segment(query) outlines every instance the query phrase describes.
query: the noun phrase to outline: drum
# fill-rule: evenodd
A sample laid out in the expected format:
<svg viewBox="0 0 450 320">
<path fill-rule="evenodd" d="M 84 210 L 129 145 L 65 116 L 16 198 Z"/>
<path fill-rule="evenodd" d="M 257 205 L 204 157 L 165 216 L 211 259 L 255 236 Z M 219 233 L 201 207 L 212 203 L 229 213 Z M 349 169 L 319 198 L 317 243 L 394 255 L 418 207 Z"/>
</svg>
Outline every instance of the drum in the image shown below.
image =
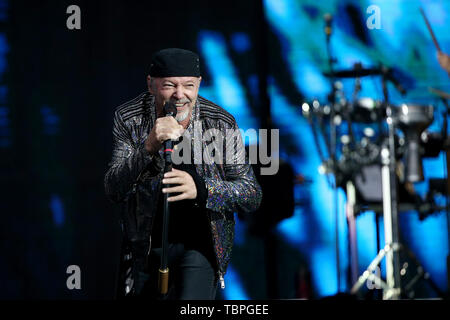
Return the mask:
<svg viewBox="0 0 450 320">
<path fill-rule="evenodd" d="M 359 123 L 367 123 L 365 124 L 375 123 L 379 122 L 383 117 L 385 113 L 384 110 L 382 102 L 375 100 L 371 98 L 360 98 L 353 103 L 350 108 L 351 112 L 351 117 L 352 121 Z"/>
<path fill-rule="evenodd" d="M 409 182 L 418 182 L 424 180 L 422 162 L 422 158 L 424 151 L 421 145 L 420 137 L 423 131 L 432 123 L 434 118 L 433 114 L 434 108 L 430 105 L 403 104 L 396 108 L 394 113 L 396 122 L 404 134 L 405 136 L 405 150 L 404 154 L 405 172 L 405 179 Z"/>
</svg>

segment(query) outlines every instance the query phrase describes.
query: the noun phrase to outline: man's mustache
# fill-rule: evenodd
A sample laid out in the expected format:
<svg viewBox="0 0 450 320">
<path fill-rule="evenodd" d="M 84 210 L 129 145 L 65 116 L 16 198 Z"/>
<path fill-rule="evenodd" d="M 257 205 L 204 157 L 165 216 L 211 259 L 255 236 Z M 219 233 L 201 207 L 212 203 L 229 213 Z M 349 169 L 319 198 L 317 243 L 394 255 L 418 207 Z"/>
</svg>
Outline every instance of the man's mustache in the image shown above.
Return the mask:
<svg viewBox="0 0 450 320">
<path fill-rule="evenodd" d="M 184 98 L 185 99 L 177 100 L 171 100 L 171 102 L 173 102 L 175 104 L 190 103 L 191 101 L 190 99 Z"/>
</svg>

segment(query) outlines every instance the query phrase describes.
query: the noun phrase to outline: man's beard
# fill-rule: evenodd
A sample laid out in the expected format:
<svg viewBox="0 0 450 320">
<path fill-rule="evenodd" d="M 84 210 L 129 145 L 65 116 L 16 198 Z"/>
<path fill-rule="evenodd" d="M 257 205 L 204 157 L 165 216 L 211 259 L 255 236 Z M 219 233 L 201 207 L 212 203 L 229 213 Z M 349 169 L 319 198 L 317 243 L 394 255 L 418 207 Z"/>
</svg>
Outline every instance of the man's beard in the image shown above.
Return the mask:
<svg viewBox="0 0 450 320">
<path fill-rule="evenodd" d="M 175 120 L 180 123 L 188 118 L 193 108 L 192 105 L 196 104 L 195 103 L 188 99 L 183 99 L 178 101 L 174 100 L 168 100 L 166 101 L 170 101 L 176 105 L 178 103 L 189 103 L 189 104 L 186 108 L 186 110 L 179 112 L 178 111 L 176 117 L 175 115 Z M 158 112 L 158 117 L 163 117 L 164 115 L 163 113 L 164 107 L 161 107 L 160 112 Z M 162 105 L 164 106 L 165 102 L 166 103 L 163 99 Z"/>
<path fill-rule="evenodd" d="M 181 112 L 182 113 L 177 113 L 176 117 L 175 118 L 179 123 L 185 120 L 189 117 L 191 111 L 191 107 L 192 101 L 189 101 L 191 100 L 184 98 L 186 99 L 184 99 L 177 101 L 173 101 L 174 104 L 179 104 L 183 103 L 184 104 L 188 103 L 188 105 L 186 108 L 186 110 Z"/>
<path fill-rule="evenodd" d="M 185 111 L 181 113 L 177 113 L 176 118 L 175 116 L 175 120 L 177 120 L 177 122 L 181 122 L 185 120 L 189 115 L 191 110 L 190 111 L 190 107 L 188 107 Z"/>
</svg>

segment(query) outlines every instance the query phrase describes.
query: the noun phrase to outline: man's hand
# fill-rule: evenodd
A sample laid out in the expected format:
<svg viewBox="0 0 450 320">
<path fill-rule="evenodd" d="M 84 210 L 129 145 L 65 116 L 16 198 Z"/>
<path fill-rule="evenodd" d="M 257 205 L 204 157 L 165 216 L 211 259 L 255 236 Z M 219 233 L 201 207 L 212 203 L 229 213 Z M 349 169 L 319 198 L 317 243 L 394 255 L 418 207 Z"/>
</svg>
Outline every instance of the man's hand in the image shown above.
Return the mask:
<svg viewBox="0 0 450 320">
<path fill-rule="evenodd" d="M 145 149 L 152 154 L 155 154 L 161 147 L 163 142 L 167 140 L 176 140 L 184 133 L 184 129 L 173 117 L 169 116 L 170 117 L 161 117 L 156 120 L 153 128 L 145 142 Z"/>
<path fill-rule="evenodd" d="M 174 186 L 169 188 L 163 188 L 162 191 L 164 193 L 172 193 L 177 192 L 182 194 L 172 197 L 168 197 L 168 201 L 171 202 L 187 199 L 195 199 L 197 196 L 197 191 L 195 183 L 191 175 L 184 171 L 178 170 L 172 167 L 172 171 L 164 174 L 163 184 L 178 184 L 178 186 Z"/>
<path fill-rule="evenodd" d="M 438 59 L 439 63 L 443 69 L 447 71 L 450 75 L 450 56 L 446 54 L 439 51 L 438 54 Z"/>
</svg>

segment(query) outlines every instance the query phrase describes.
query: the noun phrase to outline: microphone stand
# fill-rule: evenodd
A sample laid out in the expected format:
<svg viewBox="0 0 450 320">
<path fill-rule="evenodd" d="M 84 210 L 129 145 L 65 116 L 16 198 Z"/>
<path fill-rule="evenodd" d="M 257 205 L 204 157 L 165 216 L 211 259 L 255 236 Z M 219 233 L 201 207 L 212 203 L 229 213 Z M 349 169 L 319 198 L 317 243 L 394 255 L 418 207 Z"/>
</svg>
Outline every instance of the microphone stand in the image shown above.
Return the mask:
<svg viewBox="0 0 450 320">
<path fill-rule="evenodd" d="M 169 194 L 165 192 L 164 197 L 164 208 L 163 212 L 162 233 L 162 248 L 161 261 L 159 270 L 159 274 L 158 287 L 161 294 L 163 295 L 167 294 L 168 290 L 169 273 L 168 262 L 168 229 L 169 225 L 170 209 L 168 199 Z M 172 163 L 171 154 L 172 150 L 165 149 L 165 158 L 164 173 L 172 171 Z M 170 185 L 164 185 L 164 187 L 170 187 Z"/>
<path fill-rule="evenodd" d="M 331 157 L 331 165 L 335 180 L 333 185 L 333 189 L 335 221 L 335 242 L 336 260 L 337 282 L 337 294 L 340 294 L 341 284 L 341 280 L 339 246 L 339 223 L 338 200 L 338 192 L 337 188 L 338 182 L 337 163 L 335 154 L 336 148 L 336 142 L 337 138 L 335 120 L 336 96 L 335 78 L 333 66 L 334 60 L 331 53 L 331 49 L 330 40 L 332 32 L 331 23 L 331 16 L 326 19 L 327 24 L 325 28 L 326 40 L 326 45 L 330 74 L 331 88 L 332 90 L 328 97 L 328 99 L 331 105 L 330 122 L 330 140 L 329 153 Z"/>
<path fill-rule="evenodd" d="M 168 200 L 169 194 L 165 192 L 163 196 L 164 206 L 163 212 L 162 231 L 162 248 L 161 261 L 159 271 L 158 287 L 160 292 L 164 297 L 168 292 L 169 273 L 168 262 L 168 238 L 169 226 L 170 208 Z M 165 161 L 164 168 L 164 174 L 172 170 L 172 164 L 173 140 L 168 140 L 164 142 L 164 157 Z M 170 103 L 166 103 L 164 107 L 165 112 L 167 116 L 176 116 L 176 107 Z M 163 185 L 163 187 L 170 187 L 170 185 L 166 184 L 168 185 Z"/>
</svg>

